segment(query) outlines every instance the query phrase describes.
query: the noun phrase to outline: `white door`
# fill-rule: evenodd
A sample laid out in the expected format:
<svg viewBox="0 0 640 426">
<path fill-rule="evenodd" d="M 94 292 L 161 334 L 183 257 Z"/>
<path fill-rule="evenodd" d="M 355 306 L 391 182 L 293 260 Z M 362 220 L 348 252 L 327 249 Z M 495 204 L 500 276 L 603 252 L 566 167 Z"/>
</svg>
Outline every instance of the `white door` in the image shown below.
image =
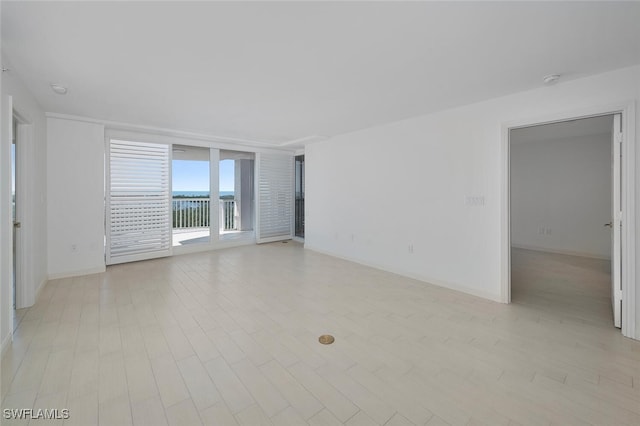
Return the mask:
<svg viewBox="0 0 640 426">
<path fill-rule="evenodd" d="M 171 154 L 169 145 L 115 140 L 110 140 L 107 152 L 108 158 L 107 195 L 106 199 L 107 209 L 107 237 L 106 264 L 113 264 L 147 259 L 171 255 L 172 239 L 171 214 Z"/>
<path fill-rule="evenodd" d="M 11 126 L 11 164 L 12 186 L 12 220 L 13 226 L 12 239 L 13 243 L 12 256 L 12 278 L 13 308 L 21 307 L 18 302 L 18 291 L 20 287 L 22 271 L 20 267 L 21 263 L 21 246 L 20 231 L 21 225 L 20 218 L 22 209 L 20 204 L 22 200 L 19 195 L 21 195 L 20 186 L 17 179 L 18 175 L 17 167 L 18 163 L 18 156 L 22 150 L 18 149 L 17 138 L 17 121 L 15 117 L 12 117 Z"/>
<path fill-rule="evenodd" d="M 621 114 L 615 114 L 613 122 L 612 161 L 612 213 L 610 226 L 611 228 L 611 240 L 612 244 L 611 257 L 612 302 L 615 327 L 621 328 L 622 311 L 621 313 L 622 303 L 621 274 L 622 267 L 621 260 L 621 149 L 622 139 Z"/>
<path fill-rule="evenodd" d="M 293 175 L 294 167 L 292 155 L 282 154 L 270 154 L 258 153 L 256 157 L 257 183 L 257 209 L 256 238 L 258 243 L 264 243 L 288 239 L 292 239 L 293 217 L 293 186 L 294 182 Z"/>
</svg>

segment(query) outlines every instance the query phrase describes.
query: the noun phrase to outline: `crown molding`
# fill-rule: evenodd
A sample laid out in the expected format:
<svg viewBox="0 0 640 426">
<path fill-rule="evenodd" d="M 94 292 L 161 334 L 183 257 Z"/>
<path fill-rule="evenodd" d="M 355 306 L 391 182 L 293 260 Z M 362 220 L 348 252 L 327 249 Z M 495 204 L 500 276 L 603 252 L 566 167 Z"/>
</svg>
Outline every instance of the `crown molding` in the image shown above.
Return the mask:
<svg viewBox="0 0 640 426">
<path fill-rule="evenodd" d="M 74 115 L 49 112 L 45 112 L 45 117 L 84 122 L 102 125 L 106 128 L 117 130 L 134 131 L 182 138 L 238 145 L 250 147 L 271 148 L 277 148 L 285 145 L 279 142 L 254 140 L 250 139 L 238 138 L 214 135 L 203 133 L 185 131 L 154 126 L 141 125 L 124 122 L 106 120 Z"/>
</svg>

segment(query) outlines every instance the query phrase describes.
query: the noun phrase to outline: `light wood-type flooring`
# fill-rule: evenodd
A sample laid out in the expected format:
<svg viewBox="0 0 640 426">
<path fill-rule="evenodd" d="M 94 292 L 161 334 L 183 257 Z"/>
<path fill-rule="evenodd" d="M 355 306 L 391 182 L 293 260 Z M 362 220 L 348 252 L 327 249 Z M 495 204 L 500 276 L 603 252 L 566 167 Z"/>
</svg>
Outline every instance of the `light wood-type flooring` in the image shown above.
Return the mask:
<svg viewBox="0 0 640 426">
<path fill-rule="evenodd" d="M 105 273 L 48 282 L 34 307 L 16 313 L 17 327 L 13 344 L 2 360 L 2 408 L 69 408 L 70 419 L 56 422 L 34 420 L 29 424 L 100 425 L 381 425 L 640 425 L 640 342 L 625 338 L 612 326 L 606 262 L 514 250 L 512 305 L 500 304 L 305 250 L 294 242 L 236 248 L 108 267 Z M 316 339 L 326 332 L 335 336 L 335 344 L 323 346 Z M 28 424 L 24 421 L 6 421 L 2 424 Z"/>
</svg>

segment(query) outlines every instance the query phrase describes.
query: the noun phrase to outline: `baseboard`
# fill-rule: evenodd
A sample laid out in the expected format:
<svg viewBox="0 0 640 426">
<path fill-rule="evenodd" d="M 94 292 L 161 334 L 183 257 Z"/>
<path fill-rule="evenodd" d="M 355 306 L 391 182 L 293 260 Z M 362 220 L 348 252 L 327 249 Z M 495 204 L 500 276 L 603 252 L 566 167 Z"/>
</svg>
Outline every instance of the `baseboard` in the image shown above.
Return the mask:
<svg viewBox="0 0 640 426">
<path fill-rule="evenodd" d="M 44 278 L 34 290 L 31 294 L 24 296 L 21 300 L 21 306 L 18 306 L 19 309 L 28 308 L 32 307 L 37 301 L 42 290 L 46 284 L 48 280 L 47 278 Z"/>
<path fill-rule="evenodd" d="M 35 293 L 34 298 L 34 302 L 38 302 L 37 301 L 42 290 L 46 284 L 48 280 L 46 279 L 44 279 L 39 285 L 36 290 Z"/>
<path fill-rule="evenodd" d="M 191 245 L 193 246 L 186 245 L 184 246 L 174 247 L 172 255 L 176 256 L 181 255 L 199 253 L 216 250 L 249 245 L 256 245 L 256 240 L 254 236 L 250 238 L 243 238 L 224 240 L 219 240 L 213 244 Z"/>
<path fill-rule="evenodd" d="M 4 357 L 5 353 L 9 347 L 11 343 L 12 339 L 12 332 L 10 332 L 2 341 L 2 343 L 0 347 L 0 359 Z"/>
<path fill-rule="evenodd" d="M 610 257 L 608 257 L 597 254 L 581 252 L 559 249 L 552 249 L 544 247 L 535 246 L 518 244 L 512 244 L 511 247 L 513 248 L 529 250 L 549 253 L 581 257 L 603 260 L 610 260 Z"/>
<path fill-rule="evenodd" d="M 387 265 L 376 264 L 367 262 L 363 260 L 340 255 L 321 249 L 307 243 L 305 243 L 304 248 L 321 254 L 344 260 L 387 272 L 422 282 L 466 294 L 495 302 L 502 303 L 500 294 L 494 294 L 440 280 L 433 279 L 422 275 L 409 272 Z"/>
<path fill-rule="evenodd" d="M 52 274 L 48 274 L 48 280 L 53 280 L 58 279 L 75 277 L 80 276 L 93 274 L 102 273 L 106 271 L 106 266 L 101 266 L 97 267 L 83 270 L 69 271 Z"/>
</svg>

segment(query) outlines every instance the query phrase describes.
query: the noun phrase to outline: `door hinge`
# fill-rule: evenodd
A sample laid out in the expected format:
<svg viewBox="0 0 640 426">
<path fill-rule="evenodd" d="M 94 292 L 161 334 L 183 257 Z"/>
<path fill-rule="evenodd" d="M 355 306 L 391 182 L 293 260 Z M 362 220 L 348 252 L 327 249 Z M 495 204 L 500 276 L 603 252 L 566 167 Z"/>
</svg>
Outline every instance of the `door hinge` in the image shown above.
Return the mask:
<svg viewBox="0 0 640 426">
<path fill-rule="evenodd" d="M 623 138 L 623 134 L 622 132 L 618 132 L 617 134 L 616 132 L 614 139 L 616 143 L 622 144 Z"/>
<path fill-rule="evenodd" d="M 615 291 L 615 295 L 616 299 L 622 300 L 622 290 L 620 289 L 616 289 Z"/>
</svg>

